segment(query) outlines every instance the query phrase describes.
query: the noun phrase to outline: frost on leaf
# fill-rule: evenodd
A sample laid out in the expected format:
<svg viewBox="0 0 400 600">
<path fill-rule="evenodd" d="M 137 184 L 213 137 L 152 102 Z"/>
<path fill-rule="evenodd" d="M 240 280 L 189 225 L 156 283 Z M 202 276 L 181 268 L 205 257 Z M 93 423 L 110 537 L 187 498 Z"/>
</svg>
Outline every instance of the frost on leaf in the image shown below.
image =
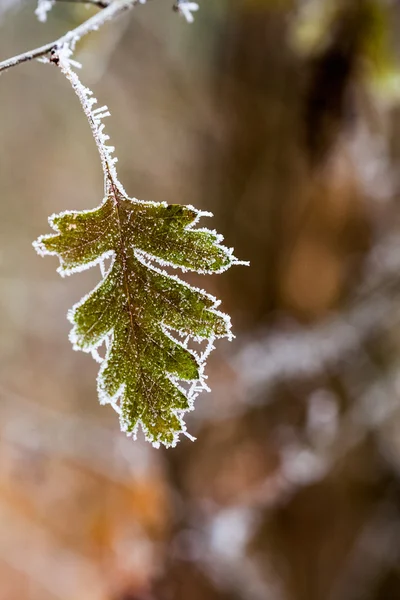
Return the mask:
<svg viewBox="0 0 400 600">
<path fill-rule="evenodd" d="M 59 272 L 64 276 L 101 263 L 103 277 L 97 286 L 71 309 L 68 316 L 73 326 L 70 337 L 75 349 L 91 352 L 101 363 L 98 378 L 98 390 L 101 403 L 111 403 L 120 415 L 122 430 L 135 435 L 139 424 L 153 445 L 175 445 L 180 432 L 186 431 L 182 415 L 192 408 L 194 397 L 205 388 L 204 364 L 216 337 L 231 337 L 229 317 L 216 310 L 218 303 L 215 298 L 166 272 L 163 267 L 167 265 L 200 273 L 220 273 L 236 262 L 230 250 L 221 244 L 222 238 L 213 231 L 195 227 L 203 213 L 190 206 L 139 201 L 128 197 L 117 178 L 109 147 L 105 146 L 101 118 L 108 115 L 106 108 L 92 110 L 95 100 L 70 69 L 68 59 L 61 61 L 61 68 L 71 82 L 82 103 L 100 152 L 105 175 L 105 198 L 97 209 L 82 212 L 69 211 L 50 217 L 50 223 L 56 233 L 43 236 L 35 243 L 38 253 L 57 255 L 60 261 Z M 187 347 L 190 339 L 197 341 L 209 340 L 205 351 L 197 353 Z M 101 359 L 98 349 L 104 343 L 106 356 Z M 105 259 L 110 265 L 105 269 Z"/>
</svg>

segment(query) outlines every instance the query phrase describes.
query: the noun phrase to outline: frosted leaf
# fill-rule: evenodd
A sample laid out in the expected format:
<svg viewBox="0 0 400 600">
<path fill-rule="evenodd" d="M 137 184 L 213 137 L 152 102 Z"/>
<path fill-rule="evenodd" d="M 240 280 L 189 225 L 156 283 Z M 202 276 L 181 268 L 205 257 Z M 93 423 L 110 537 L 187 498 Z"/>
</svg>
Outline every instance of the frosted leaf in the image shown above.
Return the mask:
<svg viewBox="0 0 400 600">
<path fill-rule="evenodd" d="M 100 363 L 97 384 L 101 404 L 111 404 L 119 414 L 121 429 L 135 438 L 139 424 L 150 442 L 157 447 L 162 443 L 167 446 L 175 445 L 181 432 L 190 438 L 183 420 L 184 413 L 193 409 L 193 403 L 199 392 L 208 390 L 204 372 L 205 362 L 214 345 L 215 339 L 221 337 L 232 339 L 230 318 L 217 309 L 219 303 L 214 297 L 166 272 L 164 266 L 172 266 L 183 271 L 191 270 L 200 273 L 219 273 L 237 262 L 230 248 L 222 245 L 222 237 L 214 231 L 196 227 L 200 218 L 209 215 L 190 206 L 142 201 L 129 197 L 117 177 L 113 147 L 106 144 L 108 137 L 104 132 L 103 119 L 111 114 L 106 106 L 95 108 L 97 101 L 71 69 L 70 50 L 64 47 L 54 59 L 71 83 L 82 104 L 99 151 L 105 178 L 105 194 L 102 203 L 96 209 L 84 211 L 67 211 L 50 217 L 49 222 L 56 233 L 40 237 L 34 244 L 40 255 L 56 255 L 60 261 L 59 271 L 61 275 L 68 275 L 100 264 L 101 279 L 97 286 L 69 311 L 68 317 L 73 326 L 69 336 L 74 348 L 90 353 Z M 191 340 L 198 342 L 204 340 L 206 345 L 202 352 L 197 352 L 188 345 Z"/>
</svg>

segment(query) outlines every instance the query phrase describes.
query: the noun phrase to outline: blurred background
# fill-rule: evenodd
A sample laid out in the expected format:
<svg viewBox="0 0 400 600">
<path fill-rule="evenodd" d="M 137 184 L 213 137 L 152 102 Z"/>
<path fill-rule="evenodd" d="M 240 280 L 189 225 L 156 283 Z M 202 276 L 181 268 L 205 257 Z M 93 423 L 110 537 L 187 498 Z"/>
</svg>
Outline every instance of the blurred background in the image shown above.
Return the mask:
<svg viewBox="0 0 400 600">
<path fill-rule="evenodd" d="M 30 243 L 49 230 L 47 215 L 66 209 L 94 208 L 102 198 L 102 173 L 96 150 L 79 103 L 61 74 L 54 67 L 31 62 L 0 76 L 0 600 L 400 600 L 400 1 L 380 0 L 203 0 L 192 26 L 171 10 L 171 0 L 152 0 L 80 42 L 76 58 L 84 64 L 82 79 L 114 115 L 106 123 L 119 157 L 119 173 L 128 193 L 141 199 L 194 204 L 215 214 L 207 224 L 220 230 L 238 258 L 251 261 L 251 267 L 235 267 L 221 276 L 190 279 L 223 299 L 222 307 L 232 315 L 236 341 L 218 344 L 208 368 L 211 393 L 200 396 L 186 423 L 196 442 L 184 438 L 175 449 L 155 450 L 140 437 L 136 443 L 119 432 L 118 418 L 110 407 L 98 406 L 95 381 L 98 366 L 89 356 L 71 351 L 66 310 L 100 279 L 96 268 L 63 281 L 56 273 L 56 258 L 39 259 Z M 96 11 L 76 2 L 56 2 L 46 24 L 36 22 L 34 0 L 0 0 L 0 58 L 5 58 L 58 37 Z"/>
</svg>

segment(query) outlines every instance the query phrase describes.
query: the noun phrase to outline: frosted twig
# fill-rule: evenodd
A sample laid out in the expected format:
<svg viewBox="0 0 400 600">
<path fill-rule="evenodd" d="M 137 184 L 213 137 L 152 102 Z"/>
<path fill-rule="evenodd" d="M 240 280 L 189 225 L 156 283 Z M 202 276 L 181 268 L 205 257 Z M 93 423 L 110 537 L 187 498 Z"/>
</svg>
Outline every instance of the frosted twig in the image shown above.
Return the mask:
<svg viewBox="0 0 400 600">
<path fill-rule="evenodd" d="M 58 39 L 36 48 L 20 54 L 0 62 L 0 73 L 20 64 L 36 59 L 39 59 L 47 56 L 54 50 L 67 46 L 73 50 L 77 41 L 89 33 L 93 31 L 97 30 L 107 22 L 117 17 L 123 12 L 132 8 L 138 3 L 145 4 L 147 0 L 56 0 L 91 4 L 103 9 L 97 14 L 88 19 L 83 23 L 74 29 L 68 32 Z M 198 10 L 198 4 L 185 0 L 180 0 L 174 6 L 186 19 L 189 23 L 193 21 L 192 11 Z"/>
<path fill-rule="evenodd" d="M 56 40 L 34 49 L 0 62 L 0 73 L 25 62 L 44 57 L 50 54 L 52 50 L 67 46 L 73 49 L 77 41 L 89 33 L 98 29 L 103 26 L 106 22 L 112 20 L 124 12 L 130 9 L 137 4 L 140 0 L 113 0 L 112 3 L 77 27 Z"/>
<path fill-rule="evenodd" d="M 46 22 L 47 18 L 47 14 L 50 12 L 54 5 L 58 2 L 69 2 L 79 4 L 90 4 L 99 8 L 104 9 L 110 4 L 112 0 L 38 0 L 38 5 L 35 13 L 39 21 Z"/>
<path fill-rule="evenodd" d="M 57 2 L 68 2 L 78 4 L 90 4 L 102 9 L 106 8 L 110 3 L 110 0 L 54 0 Z"/>
</svg>

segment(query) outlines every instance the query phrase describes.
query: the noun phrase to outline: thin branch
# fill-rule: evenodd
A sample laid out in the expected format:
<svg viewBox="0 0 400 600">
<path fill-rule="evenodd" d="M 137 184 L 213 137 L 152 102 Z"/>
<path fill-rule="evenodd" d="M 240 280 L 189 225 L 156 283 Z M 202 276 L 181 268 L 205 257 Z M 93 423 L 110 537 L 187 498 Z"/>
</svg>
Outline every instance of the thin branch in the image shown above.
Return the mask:
<svg viewBox="0 0 400 600">
<path fill-rule="evenodd" d="M 66 2 L 78 4 L 90 4 L 102 9 L 107 8 L 105 7 L 109 6 L 111 0 L 56 0 L 56 2 Z"/>
<path fill-rule="evenodd" d="M 77 41 L 89 33 L 98 29 L 107 22 L 115 18 L 138 3 L 139 0 L 114 0 L 112 3 L 77 27 L 56 40 L 34 49 L 0 62 L 0 73 L 20 64 L 46 56 L 51 53 L 51 51 L 66 45 L 74 48 Z"/>
</svg>

